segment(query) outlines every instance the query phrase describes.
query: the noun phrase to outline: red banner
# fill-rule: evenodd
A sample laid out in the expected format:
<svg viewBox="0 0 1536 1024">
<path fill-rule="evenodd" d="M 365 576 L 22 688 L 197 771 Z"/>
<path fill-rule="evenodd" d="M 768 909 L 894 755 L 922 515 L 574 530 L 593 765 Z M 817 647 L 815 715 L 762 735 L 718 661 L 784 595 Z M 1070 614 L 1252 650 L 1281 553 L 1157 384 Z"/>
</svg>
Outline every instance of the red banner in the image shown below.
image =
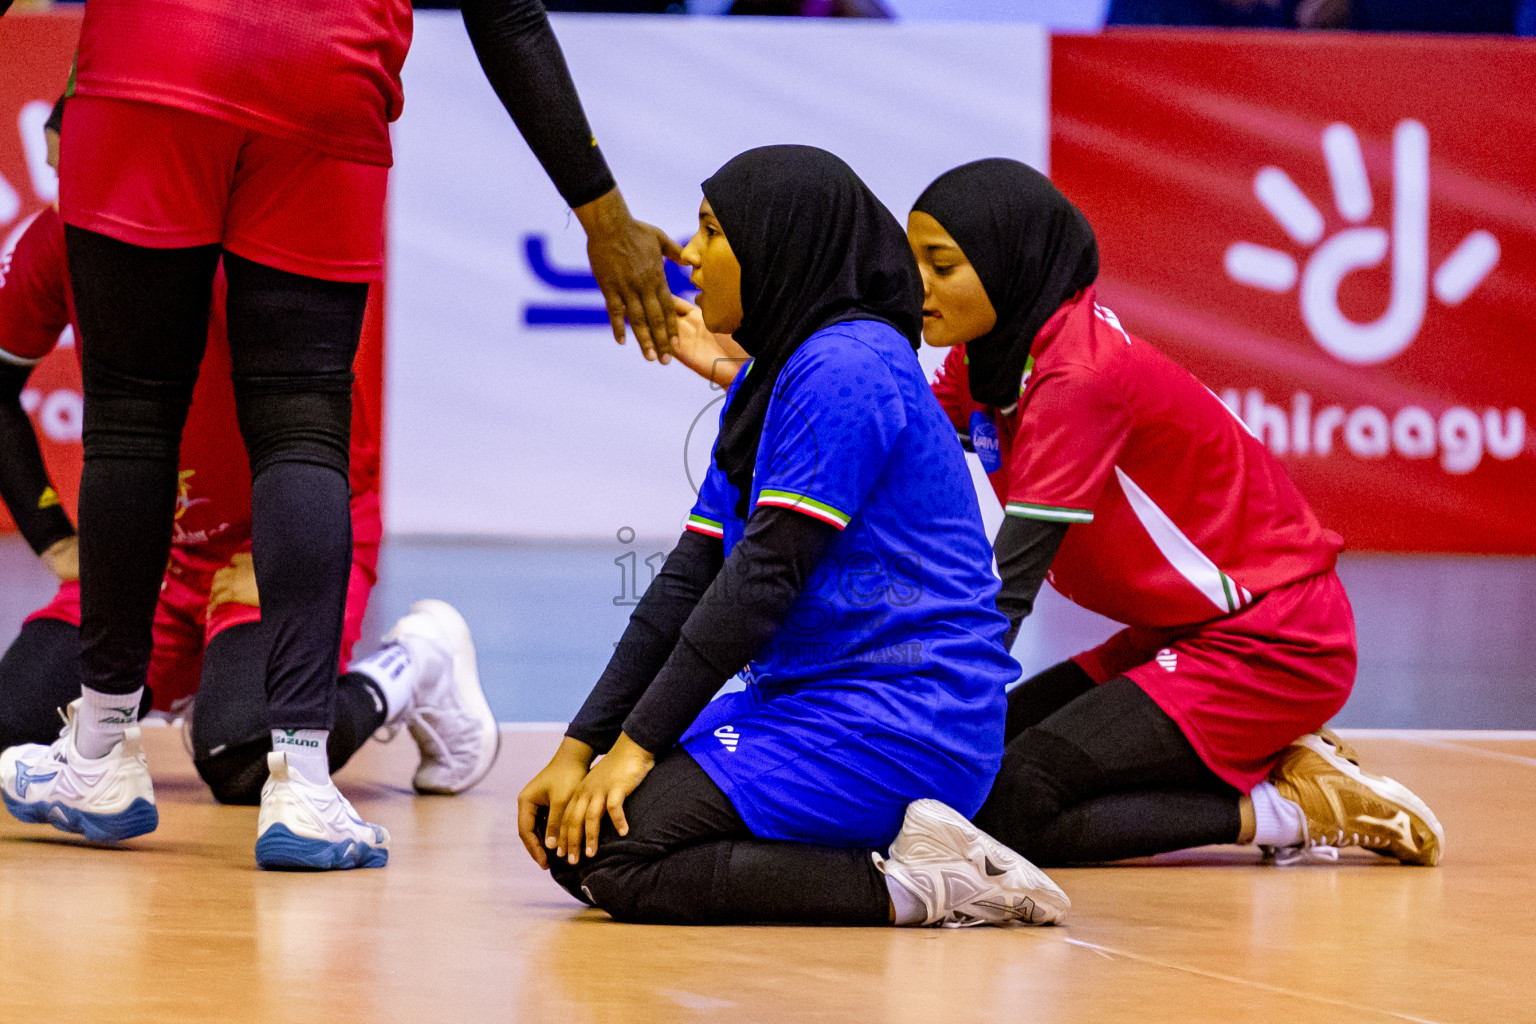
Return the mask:
<svg viewBox="0 0 1536 1024">
<path fill-rule="evenodd" d="M 1267 33 L 1112 31 L 1101 36 L 1056 38 L 1052 50 L 1051 173 L 1094 225 L 1102 251 L 1101 298 L 1130 328 L 1177 359 L 1234 408 L 1283 461 L 1320 515 L 1353 549 L 1536 554 L 1536 448 L 1528 418 L 1536 415 L 1536 141 L 1522 97 L 1536 96 L 1536 46 L 1520 40 Z"/>
<path fill-rule="evenodd" d="M 0 126 L 12 126 L 0 132 L 0 265 L 32 215 L 56 199 L 56 181 L 44 160 L 42 124 L 66 84 L 79 35 L 80 13 L 63 10 L 39 15 L 13 11 L 0 20 Z M 73 519 L 75 512 L 81 465 L 82 401 L 80 391 L 80 375 L 71 332 L 67 332 L 59 348 L 34 368 L 21 400 L 32 418 L 51 477 Z M 374 438 L 382 438 L 383 322 L 383 288 L 376 286 L 370 290 L 369 308 L 355 369 L 361 383 L 362 415 L 369 420 Z M 0 533 L 14 531 L 14 523 L 0 503 Z"/>
<path fill-rule="evenodd" d="M 76 12 L 37 14 L 13 11 L 0 20 L 0 269 L 31 216 L 56 199 L 57 180 L 46 164 L 42 124 L 67 83 L 79 33 L 80 15 Z M 78 365 L 71 335 L 33 371 L 21 399 L 33 421 L 53 481 L 73 519 L 81 465 L 82 400 Z M 14 524 L 0 503 L 0 533 L 14 530 Z"/>
</svg>

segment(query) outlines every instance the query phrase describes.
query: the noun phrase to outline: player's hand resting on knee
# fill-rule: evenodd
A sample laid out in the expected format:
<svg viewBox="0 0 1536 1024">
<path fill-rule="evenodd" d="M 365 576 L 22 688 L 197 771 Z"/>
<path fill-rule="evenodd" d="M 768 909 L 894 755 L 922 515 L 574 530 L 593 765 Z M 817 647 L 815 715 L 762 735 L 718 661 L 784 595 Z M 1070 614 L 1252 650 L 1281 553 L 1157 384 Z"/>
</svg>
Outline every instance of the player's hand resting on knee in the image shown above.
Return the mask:
<svg viewBox="0 0 1536 1024">
<path fill-rule="evenodd" d="M 577 863 L 583 849 L 583 833 L 585 833 L 585 855 L 592 858 L 597 852 L 601 821 L 606 812 L 621 837 L 629 832 L 622 804 L 655 765 L 655 758 L 623 733 L 607 755 L 590 770 L 565 808 L 560 853 L 573 865 Z"/>
<path fill-rule="evenodd" d="M 728 388 L 737 374 L 751 357 L 728 335 L 714 334 L 706 328 L 700 307 L 680 298 L 673 298 L 677 315 L 678 336 L 671 352 L 689 368 L 722 388 Z"/>
<path fill-rule="evenodd" d="M 565 809 L 585 778 L 594 756 L 594 750 L 590 745 L 566 736 L 553 758 L 521 791 L 518 798 L 519 834 L 530 855 L 542 869 L 549 867 L 545 849 L 555 849 L 558 856 L 564 856 L 564 849 L 560 842 Z M 537 814 L 540 807 L 549 808 L 545 836 L 537 835 Z"/>
</svg>

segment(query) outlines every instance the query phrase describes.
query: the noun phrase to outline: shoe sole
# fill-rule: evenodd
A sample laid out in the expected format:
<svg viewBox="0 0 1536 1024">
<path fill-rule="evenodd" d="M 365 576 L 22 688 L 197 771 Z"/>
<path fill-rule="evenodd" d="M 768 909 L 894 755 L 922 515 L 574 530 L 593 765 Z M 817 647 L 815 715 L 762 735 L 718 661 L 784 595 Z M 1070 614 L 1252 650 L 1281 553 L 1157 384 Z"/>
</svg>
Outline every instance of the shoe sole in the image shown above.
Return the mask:
<svg viewBox="0 0 1536 1024">
<path fill-rule="evenodd" d="M 1297 741 L 1296 745 L 1302 746 L 1321 757 L 1337 770 L 1358 782 L 1386 801 L 1399 805 L 1424 823 L 1430 830 L 1435 840 L 1435 846 L 1429 859 L 1409 860 L 1393 852 L 1393 856 L 1406 863 L 1434 866 L 1443 856 L 1445 840 L 1443 828 L 1432 811 L 1424 801 L 1405 786 L 1393 779 L 1367 772 L 1341 755 L 1327 740 L 1315 735 L 1308 735 Z"/>
<path fill-rule="evenodd" d="M 328 841 L 297 836 L 285 824 L 275 824 L 267 829 L 255 842 L 256 865 L 263 870 L 319 871 L 384 868 L 388 861 L 388 850 L 352 840 Z"/>
<path fill-rule="evenodd" d="M 426 614 L 434 620 L 452 646 L 452 667 L 455 687 L 461 699 L 482 722 L 482 752 L 471 772 L 451 787 L 425 787 L 412 780 L 417 792 L 430 795 L 455 795 L 466 791 L 483 780 L 493 767 L 499 755 L 501 739 L 498 725 L 486 699 L 478 674 L 477 661 L 471 632 L 465 618 L 451 605 L 438 599 L 423 599 L 412 604 L 412 612 Z"/>
<path fill-rule="evenodd" d="M 1027 903 L 1018 919 L 1030 924 L 1040 925 L 1060 923 L 1071 905 L 1069 898 L 1052 879 L 1029 861 L 978 828 L 948 805 L 934 799 L 922 799 L 909 804 L 902 832 L 922 830 L 934 838 L 941 846 L 954 847 L 946 836 L 958 834 L 964 842 L 961 851 L 964 858 L 989 878 L 1004 878 L 1013 874 L 1027 892 Z"/>
<path fill-rule="evenodd" d="M 118 843 L 155 831 L 159 823 L 157 805 L 138 797 L 124 811 L 114 814 L 86 812 L 55 801 L 24 802 L 16 800 L 7 792 L 2 794 L 6 808 L 17 819 L 27 823 L 46 824 L 64 832 L 80 835 L 89 841 L 99 843 Z"/>
</svg>

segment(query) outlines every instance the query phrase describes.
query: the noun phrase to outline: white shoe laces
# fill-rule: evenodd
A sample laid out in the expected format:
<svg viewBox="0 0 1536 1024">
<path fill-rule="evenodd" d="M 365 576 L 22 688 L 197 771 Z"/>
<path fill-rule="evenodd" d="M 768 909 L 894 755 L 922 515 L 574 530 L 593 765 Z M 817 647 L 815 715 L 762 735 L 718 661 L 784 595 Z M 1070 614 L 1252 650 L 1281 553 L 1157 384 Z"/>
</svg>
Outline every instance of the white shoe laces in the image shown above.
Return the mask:
<svg viewBox="0 0 1536 1024">
<path fill-rule="evenodd" d="M 1339 847 L 1329 844 L 1309 841 L 1302 844 L 1286 847 L 1276 847 L 1266 846 L 1262 848 L 1266 859 L 1271 859 L 1276 866 L 1288 866 L 1304 863 L 1331 863 L 1339 860 Z"/>
</svg>

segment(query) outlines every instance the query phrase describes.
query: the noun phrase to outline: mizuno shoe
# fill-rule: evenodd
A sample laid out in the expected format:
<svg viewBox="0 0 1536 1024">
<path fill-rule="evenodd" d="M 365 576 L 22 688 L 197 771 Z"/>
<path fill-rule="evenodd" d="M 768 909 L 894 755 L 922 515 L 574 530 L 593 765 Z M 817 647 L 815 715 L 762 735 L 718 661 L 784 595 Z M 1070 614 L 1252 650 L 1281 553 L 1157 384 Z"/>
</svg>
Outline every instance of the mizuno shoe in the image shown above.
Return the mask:
<svg viewBox="0 0 1536 1024">
<path fill-rule="evenodd" d="M 78 834 L 93 842 L 118 842 L 154 831 L 158 825 L 158 811 L 141 744 L 140 727 L 127 725 L 122 740 L 100 759 L 85 759 L 75 747 L 75 734 L 80 705 L 78 698 L 68 706 L 61 736 L 50 745 L 33 744 L 11 747 L 0 754 L 0 793 L 9 812 L 20 821 L 50 825 L 62 831 Z"/>
<path fill-rule="evenodd" d="M 1444 842 L 1444 831 L 1430 808 L 1408 788 L 1392 779 L 1366 772 L 1323 737 L 1312 733 L 1290 744 L 1269 776 L 1281 796 L 1299 805 L 1306 819 L 1308 836 L 1302 847 L 1276 853 L 1281 860 L 1301 848 L 1359 846 L 1409 864 L 1432 866 L 1440 860 Z"/>
<path fill-rule="evenodd" d="M 357 868 L 383 868 L 388 862 L 389 834 L 384 828 L 363 821 L 329 778 L 322 784 L 311 783 L 289 765 L 285 755 L 274 751 L 268 754 L 269 777 L 262 790 L 255 855 L 258 867 L 269 870 L 341 870 Z"/>
<path fill-rule="evenodd" d="M 976 827 L 949 806 L 931 798 L 910 803 L 903 825 L 886 858 L 874 854 L 876 866 L 923 900 L 927 916 L 923 924 L 955 928 L 986 924 L 1004 925 L 1014 922 L 1040 925 L 1060 922 L 1071 903 L 1065 893 L 1033 864 Z"/>
<path fill-rule="evenodd" d="M 443 795 L 463 792 L 482 780 L 490 771 L 499 753 L 500 733 L 479 680 L 474 647 L 468 625 L 460 614 L 445 601 L 428 599 L 415 602 L 411 613 L 400 620 L 383 640 L 402 644 L 422 668 L 403 718 L 420 750 L 420 763 L 413 780 L 417 792 Z"/>
</svg>

